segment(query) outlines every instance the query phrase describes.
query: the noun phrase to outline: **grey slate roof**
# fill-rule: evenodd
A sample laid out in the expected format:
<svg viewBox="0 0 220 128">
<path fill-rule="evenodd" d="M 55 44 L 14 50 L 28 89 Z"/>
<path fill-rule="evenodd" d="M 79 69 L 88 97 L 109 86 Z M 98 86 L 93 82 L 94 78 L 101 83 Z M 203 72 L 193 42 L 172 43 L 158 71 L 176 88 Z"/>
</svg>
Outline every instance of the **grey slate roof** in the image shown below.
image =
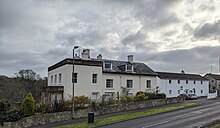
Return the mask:
<svg viewBox="0 0 220 128">
<path fill-rule="evenodd" d="M 147 75 L 157 76 L 158 74 L 155 72 L 145 64 L 143 63 L 136 63 L 138 62 L 129 63 L 128 61 L 124 61 L 110 60 L 105 59 L 101 60 L 103 61 L 103 66 L 104 64 L 104 63 L 108 62 L 112 63 L 112 70 L 107 70 L 103 68 L 103 72 L 106 73 L 111 73 L 126 74 Z M 126 69 L 125 69 L 127 64 L 132 64 L 133 66 L 133 72 L 131 71 L 126 71 Z"/>
<path fill-rule="evenodd" d="M 169 79 L 184 80 L 201 80 L 204 81 L 202 80 L 207 81 L 209 80 L 207 79 L 206 78 L 201 76 L 202 75 L 196 74 L 192 74 L 178 73 L 163 72 L 156 72 L 159 76 L 161 79 Z"/>
<path fill-rule="evenodd" d="M 203 77 L 209 76 L 216 80 L 220 80 L 220 75 L 208 73 L 209 74 L 207 74 Z"/>
</svg>

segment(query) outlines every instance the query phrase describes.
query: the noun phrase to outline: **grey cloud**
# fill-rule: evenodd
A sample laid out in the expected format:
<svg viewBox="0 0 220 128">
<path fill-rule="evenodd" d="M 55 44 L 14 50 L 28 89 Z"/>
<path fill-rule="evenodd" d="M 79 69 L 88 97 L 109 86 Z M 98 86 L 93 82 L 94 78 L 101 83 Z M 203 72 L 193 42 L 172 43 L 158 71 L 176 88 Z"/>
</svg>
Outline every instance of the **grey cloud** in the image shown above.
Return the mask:
<svg viewBox="0 0 220 128">
<path fill-rule="evenodd" d="M 215 37 L 215 36 L 219 36 L 220 34 L 220 20 L 218 20 L 213 23 L 206 23 L 196 28 L 194 33 L 194 37 L 197 38 L 205 39 L 206 38 L 210 38 L 208 39 Z"/>
<path fill-rule="evenodd" d="M 220 55 L 220 50 L 219 52 L 220 46 L 216 47 L 212 47 L 206 46 L 208 47 L 198 47 L 190 49 L 175 50 L 163 52 L 152 54 L 147 57 L 142 55 L 146 62 L 156 70 L 160 71 L 173 71 L 177 72 L 182 70 L 183 69 L 189 72 L 200 73 L 210 72 L 210 66 L 213 65 L 215 69 L 214 72 L 218 72 L 218 62 Z"/>
</svg>

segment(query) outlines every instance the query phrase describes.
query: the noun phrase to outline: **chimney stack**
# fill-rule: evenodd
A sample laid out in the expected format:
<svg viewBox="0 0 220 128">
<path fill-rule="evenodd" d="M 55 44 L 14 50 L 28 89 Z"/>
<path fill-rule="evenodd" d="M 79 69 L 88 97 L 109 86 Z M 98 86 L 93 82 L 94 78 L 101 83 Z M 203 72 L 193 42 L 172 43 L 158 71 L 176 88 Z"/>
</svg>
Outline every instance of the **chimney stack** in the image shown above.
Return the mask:
<svg viewBox="0 0 220 128">
<path fill-rule="evenodd" d="M 98 60 L 102 60 L 102 55 L 100 53 L 97 57 Z"/>
<path fill-rule="evenodd" d="M 81 52 L 82 58 L 83 59 L 87 60 L 90 59 L 90 49 L 84 49 L 82 53 Z"/>
<path fill-rule="evenodd" d="M 129 63 L 133 63 L 133 55 L 128 55 L 127 58 L 128 56 L 128 61 Z"/>
</svg>

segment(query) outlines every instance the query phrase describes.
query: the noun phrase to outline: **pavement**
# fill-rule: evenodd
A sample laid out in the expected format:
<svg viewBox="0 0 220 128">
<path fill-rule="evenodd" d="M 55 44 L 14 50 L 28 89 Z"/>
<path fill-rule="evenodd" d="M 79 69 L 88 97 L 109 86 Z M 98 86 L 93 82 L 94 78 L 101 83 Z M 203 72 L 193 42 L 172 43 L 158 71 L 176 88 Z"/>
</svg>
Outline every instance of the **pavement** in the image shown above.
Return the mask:
<svg viewBox="0 0 220 128">
<path fill-rule="evenodd" d="M 141 118 L 131 120 L 127 121 L 123 121 L 118 123 L 114 123 L 109 125 L 101 126 L 104 128 L 111 128 L 118 127 L 123 128 L 124 126 L 127 128 L 132 127 L 139 127 L 144 128 L 144 127 L 140 126 L 136 126 L 134 122 L 139 121 L 139 125 L 141 124 L 141 120 L 143 125 L 144 126 L 148 126 L 148 124 L 146 124 L 146 121 L 152 118 L 154 119 L 154 116 L 159 116 L 155 118 L 155 121 L 151 120 L 152 121 L 150 125 L 150 127 L 152 127 L 151 125 L 154 124 L 164 124 L 167 122 L 174 120 L 175 118 L 168 121 L 168 120 L 162 121 L 162 122 L 159 120 L 156 121 L 157 118 L 161 116 L 161 114 L 159 114 L 157 115 L 149 116 Z M 56 126 L 72 124 L 80 122 L 87 121 L 87 118 L 79 118 L 81 119 L 68 120 L 57 122 L 52 123 L 43 125 L 29 127 L 32 128 L 48 128 Z M 166 105 L 155 107 L 148 108 L 135 110 L 132 110 L 120 112 L 108 114 L 95 116 L 95 119 L 99 119 L 109 117 L 114 116 L 131 113 L 139 112 L 147 109 L 148 110 L 158 108 L 173 106 L 174 104 L 169 104 L 171 105 Z M 211 105 L 219 100 L 220 100 L 220 99 L 208 100 L 205 98 L 200 98 L 202 99 L 186 101 L 185 103 L 192 103 L 197 103 L 205 107 L 207 105 Z M 197 108 L 198 110 L 203 109 L 199 105 L 198 108 L 197 107 L 189 108 L 191 110 L 186 109 L 174 111 L 173 112 L 162 113 L 162 115 L 164 114 L 168 114 L 167 116 L 173 116 L 176 117 L 176 115 L 183 115 L 180 113 L 188 114 L 184 112 L 190 112 L 192 113 L 194 108 Z M 179 105 L 184 104 L 184 103 L 179 103 L 177 104 L 174 105 Z M 187 110 L 189 111 L 181 112 L 185 110 Z M 169 114 L 170 113 L 175 113 L 172 115 L 173 114 L 169 115 Z M 183 117 L 187 117 L 185 114 Z M 144 121 L 145 123 L 145 124 L 143 123 Z M 220 106 L 220 101 L 219 104 Z M 129 124 L 131 125 L 126 125 Z M 159 127 L 161 128 L 161 126 Z M 176 113 L 178 114 L 175 114 Z M 178 117 L 177 118 L 178 120 Z M 148 119 L 145 119 L 146 118 Z M 134 123 L 131 123 L 132 122 Z"/>
</svg>

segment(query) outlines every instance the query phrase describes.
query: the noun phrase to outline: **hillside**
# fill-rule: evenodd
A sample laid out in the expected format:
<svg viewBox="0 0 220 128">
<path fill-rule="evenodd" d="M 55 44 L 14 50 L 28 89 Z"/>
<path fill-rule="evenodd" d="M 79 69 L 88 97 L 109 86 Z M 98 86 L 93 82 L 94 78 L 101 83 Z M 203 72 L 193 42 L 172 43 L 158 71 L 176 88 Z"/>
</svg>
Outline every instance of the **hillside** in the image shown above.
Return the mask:
<svg viewBox="0 0 220 128">
<path fill-rule="evenodd" d="M 47 86 L 47 81 L 46 79 L 42 80 L 29 80 L 18 78 L 12 78 L 5 76 L 1 76 L 0 74 L 0 101 L 12 103 L 20 102 L 24 99 L 25 95 L 29 92 L 31 92 L 37 102 L 38 101 L 40 100 L 41 90 L 42 87 Z"/>
</svg>

